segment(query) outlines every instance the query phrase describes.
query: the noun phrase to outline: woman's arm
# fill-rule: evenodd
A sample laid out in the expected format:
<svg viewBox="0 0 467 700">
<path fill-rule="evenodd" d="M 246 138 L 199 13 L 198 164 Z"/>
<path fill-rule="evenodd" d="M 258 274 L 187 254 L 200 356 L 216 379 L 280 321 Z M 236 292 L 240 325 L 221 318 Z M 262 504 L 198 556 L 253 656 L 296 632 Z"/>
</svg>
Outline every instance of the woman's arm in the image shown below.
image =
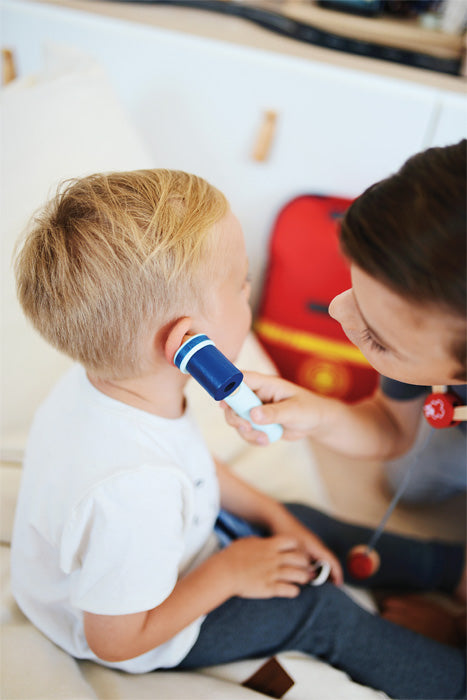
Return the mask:
<svg viewBox="0 0 467 700">
<path fill-rule="evenodd" d="M 251 416 L 257 424 L 280 423 L 284 428 L 283 439 L 294 440 L 309 436 L 320 443 L 349 456 L 373 459 L 389 459 L 405 453 L 414 442 L 422 412 L 423 398 L 401 401 L 388 398 L 379 388 L 374 395 L 355 404 L 346 404 L 339 400 L 318 395 L 283 379 L 245 371 L 245 381 L 258 395 L 263 402 L 263 406 L 252 409 Z M 246 441 L 265 445 L 264 434 L 253 430 L 248 422 L 240 418 L 225 406 L 226 417 L 229 423 L 238 429 Z"/>
</svg>

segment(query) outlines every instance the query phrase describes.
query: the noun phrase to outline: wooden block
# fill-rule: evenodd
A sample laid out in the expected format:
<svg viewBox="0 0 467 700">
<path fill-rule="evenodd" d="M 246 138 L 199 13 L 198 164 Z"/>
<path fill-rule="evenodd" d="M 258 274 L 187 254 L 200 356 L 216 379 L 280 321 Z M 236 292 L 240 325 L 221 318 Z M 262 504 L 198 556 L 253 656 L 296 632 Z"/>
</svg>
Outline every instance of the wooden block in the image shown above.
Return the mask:
<svg viewBox="0 0 467 700">
<path fill-rule="evenodd" d="M 264 664 L 248 679 L 241 684 L 243 686 L 256 691 L 273 698 L 282 698 L 285 693 L 294 685 L 294 681 L 288 674 L 274 656 Z"/>
</svg>

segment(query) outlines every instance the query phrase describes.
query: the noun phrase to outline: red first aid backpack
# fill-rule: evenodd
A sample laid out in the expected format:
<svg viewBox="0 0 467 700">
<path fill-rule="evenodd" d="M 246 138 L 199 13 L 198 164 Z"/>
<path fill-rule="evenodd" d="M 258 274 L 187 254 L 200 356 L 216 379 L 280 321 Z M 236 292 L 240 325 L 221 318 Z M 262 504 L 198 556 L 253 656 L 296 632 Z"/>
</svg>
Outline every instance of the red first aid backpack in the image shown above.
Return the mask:
<svg viewBox="0 0 467 700">
<path fill-rule="evenodd" d="M 351 286 L 349 269 L 339 249 L 338 236 L 338 224 L 352 200 L 328 196 L 306 195 L 295 198 L 281 210 L 276 220 L 271 237 L 269 258 L 264 289 L 255 328 L 257 335 L 282 376 L 323 395 L 333 396 L 351 402 L 372 394 L 378 381 L 378 375 L 361 353 L 346 337 L 340 325 L 328 315 L 328 305 L 334 297 Z"/>
</svg>

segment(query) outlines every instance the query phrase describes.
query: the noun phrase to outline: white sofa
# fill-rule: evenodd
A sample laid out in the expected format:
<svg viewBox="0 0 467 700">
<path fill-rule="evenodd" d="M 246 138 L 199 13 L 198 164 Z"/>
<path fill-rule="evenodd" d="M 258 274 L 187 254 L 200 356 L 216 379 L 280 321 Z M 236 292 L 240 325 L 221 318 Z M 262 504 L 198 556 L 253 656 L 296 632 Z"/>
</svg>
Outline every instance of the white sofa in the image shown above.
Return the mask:
<svg viewBox="0 0 467 700">
<path fill-rule="evenodd" d="M 9 589 L 9 548 L 25 438 L 35 409 L 54 381 L 69 366 L 69 361 L 48 347 L 26 323 L 16 302 L 10 261 L 14 244 L 26 222 L 62 179 L 95 171 L 149 167 L 154 165 L 111 88 L 102 69 L 84 55 L 50 47 L 42 72 L 19 80 L 4 88 L 1 95 L 2 145 L 2 286 L 1 449 L 1 635 L 2 653 L 1 696 L 7 700 L 95 699 L 132 700 L 157 697 L 161 700 L 224 699 L 232 700 L 258 696 L 255 692 L 239 685 L 259 667 L 260 661 L 250 661 L 188 673 L 155 673 L 144 676 L 130 676 L 88 663 L 80 663 L 69 657 L 34 628 L 16 606 Z M 280 443 L 263 450 L 248 446 L 224 423 L 222 410 L 193 383 L 189 388 L 190 400 L 213 452 L 230 463 L 235 470 L 256 485 L 285 500 L 301 500 L 327 507 L 328 501 L 308 443 Z M 344 675 L 320 662 L 289 653 L 281 661 L 296 683 L 286 695 L 292 700 L 307 700 L 311 687 L 319 688 L 319 698 L 366 698 L 377 694 L 351 682 Z M 251 334 L 246 342 L 239 362 L 240 366 L 269 371 L 274 369 Z"/>
</svg>

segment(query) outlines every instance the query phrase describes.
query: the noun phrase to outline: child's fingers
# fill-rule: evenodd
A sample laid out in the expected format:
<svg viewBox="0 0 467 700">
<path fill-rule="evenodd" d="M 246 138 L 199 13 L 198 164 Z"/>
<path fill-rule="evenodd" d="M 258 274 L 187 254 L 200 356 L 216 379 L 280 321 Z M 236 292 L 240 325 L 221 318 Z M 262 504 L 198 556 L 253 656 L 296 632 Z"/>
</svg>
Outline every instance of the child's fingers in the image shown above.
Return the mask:
<svg viewBox="0 0 467 700">
<path fill-rule="evenodd" d="M 312 560 L 322 560 L 327 562 L 331 568 L 330 575 L 330 579 L 337 585 L 341 585 L 343 582 L 343 572 L 341 564 L 333 552 L 329 549 L 314 535 L 307 539 L 305 546 Z"/>
<path fill-rule="evenodd" d="M 334 556 L 328 557 L 327 555 L 326 559 L 330 565 L 331 569 L 330 577 L 333 582 L 334 583 L 339 586 L 343 584 L 343 571 L 340 563 Z"/>
<path fill-rule="evenodd" d="M 271 542 L 276 549 L 279 556 L 278 563 L 279 567 L 278 569 L 277 578 L 283 581 L 304 585 L 310 582 L 313 573 L 308 554 L 300 547 L 298 542 L 295 538 L 288 535 L 278 535 L 270 538 Z"/>
<path fill-rule="evenodd" d="M 326 561 L 329 565 L 331 570 L 330 571 L 329 577 L 333 582 L 335 584 L 339 586 L 343 584 L 343 571 L 340 563 L 336 557 L 327 549 L 324 553 L 319 555 L 318 559 Z"/>
<path fill-rule="evenodd" d="M 283 566 L 289 566 L 297 568 L 301 568 L 306 570 L 310 570 L 310 559 L 308 555 L 300 551 L 291 551 L 283 553 Z"/>
<path fill-rule="evenodd" d="M 294 551 L 298 552 L 302 551 L 299 546 L 299 542 L 296 538 L 289 535 L 273 535 L 267 539 L 276 546 L 278 552 Z"/>
<path fill-rule="evenodd" d="M 282 566 L 279 573 L 280 580 L 285 582 L 299 584 L 304 585 L 310 582 L 311 578 L 311 572 L 309 568 L 308 570 L 301 568 L 285 566 Z"/>
<path fill-rule="evenodd" d="M 300 593 L 300 587 L 296 585 L 289 583 L 278 581 L 272 587 L 271 593 L 271 597 L 296 598 Z"/>
</svg>

